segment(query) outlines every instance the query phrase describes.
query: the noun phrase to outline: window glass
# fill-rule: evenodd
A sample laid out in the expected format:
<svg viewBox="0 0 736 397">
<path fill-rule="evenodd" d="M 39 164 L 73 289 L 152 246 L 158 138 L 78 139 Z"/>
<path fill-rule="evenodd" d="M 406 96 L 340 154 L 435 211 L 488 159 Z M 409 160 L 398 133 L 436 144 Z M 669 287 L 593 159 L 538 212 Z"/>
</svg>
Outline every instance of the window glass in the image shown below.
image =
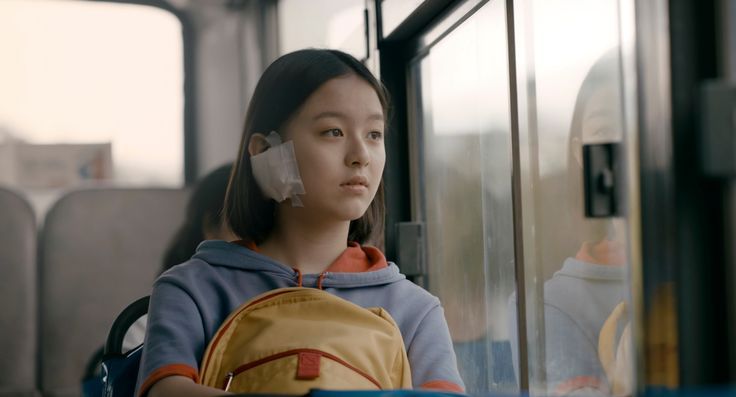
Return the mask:
<svg viewBox="0 0 736 397">
<path fill-rule="evenodd" d="M 453 340 L 461 373 L 469 392 L 512 392 L 518 390 L 512 365 L 507 318 L 508 298 L 515 289 L 511 177 L 511 158 L 508 59 L 504 1 L 489 2 L 429 49 L 428 53 L 415 60 L 411 65 L 414 105 L 414 147 L 418 148 L 415 159 L 419 182 L 415 189 L 415 216 L 425 223 L 429 290 L 441 299 Z"/>
<path fill-rule="evenodd" d="M 606 144 L 621 149 L 625 143 L 622 86 L 620 29 L 618 2 L 613 0 L 524 0 L 516 2 L 519 104 L 521 177 L 527 337 L 530 388 L 534 395 L 626 395 L 633 391 L 633 360 L 630 315 L 631 311 L 627 249 L 627 220 L 622 217 L 585 217 L 583 153 Z M 518 362 L 518 349 L 513 341 L 513 357 Z M 516 296 L 512 296 L 510 306 L 516 302 Z M 512 339 L 517 339 L 511 328 Z"/>
<path fill-rule="evenodd" d="M 0 3 L 0 153 L 0 183 L 28 190 L 32 199 L 42 197 L 54 189 L 71 187 L 89 181 L 105 180 L 118 184 L 178 186 L 183 182 L 183 56 L 181 24 L 173 14 L 154 7 L 86 1 L 5 0 Z"/>
<path fill-rule="evenodd" d="M 365 0 L 279 0 L 278 7 L 279 43 L 281 55 L 300 49 L 312 47 L 321 48 L 333 48 L 342 50 L 361 60 L 367 57 L 364 16 Z"/>
</svg>

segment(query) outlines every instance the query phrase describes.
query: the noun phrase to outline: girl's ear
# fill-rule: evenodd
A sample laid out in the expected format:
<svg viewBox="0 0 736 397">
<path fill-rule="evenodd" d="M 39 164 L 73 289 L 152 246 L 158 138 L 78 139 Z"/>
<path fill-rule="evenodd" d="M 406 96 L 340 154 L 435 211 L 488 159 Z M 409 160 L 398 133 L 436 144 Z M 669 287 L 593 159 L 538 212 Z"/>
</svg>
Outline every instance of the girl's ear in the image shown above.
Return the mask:
<svg viewBox="0 0 736 397">
<path fill-rule="evenodd" d="M 248 151 L 251 156 L 254 156 L 261 153 L 265 152 L 271 146 L 264 135 L 260 133 L 255 133 L 251 135 L 248 145 Z"/>
</svg>

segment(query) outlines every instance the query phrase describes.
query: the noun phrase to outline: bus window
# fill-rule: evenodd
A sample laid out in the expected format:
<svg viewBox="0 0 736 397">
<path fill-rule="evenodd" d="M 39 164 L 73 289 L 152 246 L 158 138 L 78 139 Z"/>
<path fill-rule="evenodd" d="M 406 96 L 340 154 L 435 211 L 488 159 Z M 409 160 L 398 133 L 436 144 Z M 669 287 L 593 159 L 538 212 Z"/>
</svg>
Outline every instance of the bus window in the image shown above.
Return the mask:
<svg viewBox="0 0 736 397">
<path fill-rule="evenodd" d="M 626 146 L 625 133 L 621 38 L 618 1 L 528 0 L 517 2 L 517 61 L 520 118 L 521 199 L 523 219 L 522 230 L 523 236 L 529 385 L 533 394 L 556 395 L 631 395 L 633 384 L 633 362 L 631 330 L 631 304 L 629 283 L 628 222 L 620 213 L 593 218 L 585 215 L 584 178 L 585 153 L 597 147 L 619 147 L 622 155 Z M 514 357 L 518 362 L 518 351 L 514 341 Z M 516 296 L 512 296 L 511 305 L 516 302 Z"/>
<path fill-rule="evenodd" d="M 504 2 L 495 1 L 486 4 L 411 63 L 413 130 L 414 165 L 416 169 L 413 206 L 414 217 L 426 225 L 426 252 L 429 290 L 440 298 L 444 307 L 462 376 L 470 393 L 491 392 L 509 393 L 518 390 L 512 365 L 507 319 L 507 300 L 515 289 L 511 178 L 511 142 L 508 57 Z"/>
<path fill-rule="evenodd" d="M 279 0 L 278 5 L 279 46 L 281 54 L 308 47 L 341 49 L 361 60 L 367 57 L 367 48 L 364 16 L 365 0 Z"/>
<path fill-rule="evenodd" d="M 154 7 L 103 2 L 73 1 L 38 1 L 9 0 L 0 2 L 0 88 L 0 155 L 3 159 L 0 183 L 26 190 L 36 205 L 53 190 L 101 180 L 116 184 L 135 185 L 178 186 L 183 183 L 183 105 L 183 43 L 181 23 L 173 14 Z"/>
</svg>

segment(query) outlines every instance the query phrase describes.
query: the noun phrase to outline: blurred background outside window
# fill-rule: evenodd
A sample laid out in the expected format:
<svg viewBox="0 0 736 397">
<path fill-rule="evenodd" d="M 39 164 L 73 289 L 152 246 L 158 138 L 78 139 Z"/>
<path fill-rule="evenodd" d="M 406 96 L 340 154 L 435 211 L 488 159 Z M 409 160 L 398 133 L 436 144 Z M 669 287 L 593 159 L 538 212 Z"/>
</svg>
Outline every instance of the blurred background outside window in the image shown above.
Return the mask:
<svg viewBox="0 0 736 397">
<path fill-rule="evenodd" d="M 87 1 L 5 0 L 0 3 L 0 150 L 0 184 L 23 191 L 36 209 L 38 220 L 61 192 L 69 188 L 99 184 L 133 186 L 181 186 L 183 182 L 183 111 L 184 101 L 182 24 L 173 14 L 155 7 Z"/>
</svg>

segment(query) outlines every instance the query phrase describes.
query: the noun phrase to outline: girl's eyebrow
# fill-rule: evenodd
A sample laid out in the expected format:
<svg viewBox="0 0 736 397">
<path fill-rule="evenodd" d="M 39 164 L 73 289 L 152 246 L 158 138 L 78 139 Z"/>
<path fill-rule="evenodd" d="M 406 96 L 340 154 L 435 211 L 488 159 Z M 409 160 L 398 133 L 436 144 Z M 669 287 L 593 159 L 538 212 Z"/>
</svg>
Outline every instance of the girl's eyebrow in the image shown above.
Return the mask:
<svg viewBox="0 0 736 397">
<path fill-rule="evenodd" d="M 349 117 L 342 112 L 330 111 L 326 111 L 320 113 L 313 117 L 313 120 L 318 120 L 324 118 L 337 118 L 346 119 Z M 376 120 L 383 121 L 384 117 L 382 113 L 373 113 L 368 116 L 366 120 Z"/>
</svg>

